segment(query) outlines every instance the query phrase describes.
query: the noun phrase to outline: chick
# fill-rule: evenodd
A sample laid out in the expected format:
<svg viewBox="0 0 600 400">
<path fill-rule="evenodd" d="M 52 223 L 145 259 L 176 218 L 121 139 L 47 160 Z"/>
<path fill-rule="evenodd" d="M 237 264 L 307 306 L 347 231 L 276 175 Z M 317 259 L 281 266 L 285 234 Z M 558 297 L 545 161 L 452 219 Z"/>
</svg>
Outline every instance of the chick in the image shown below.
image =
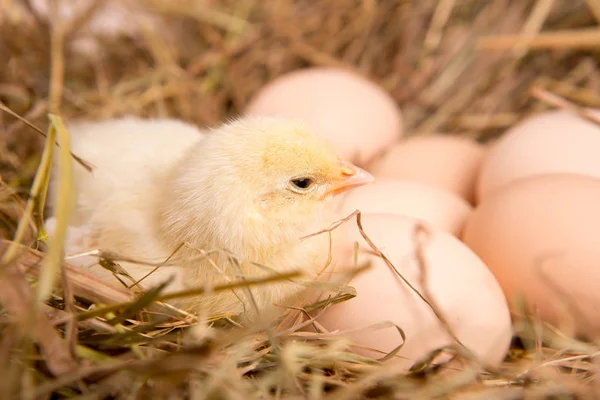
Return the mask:
<svg viewBox="0 0 600 400">
<path fill-rule="evenodd" d="M 329 238 L 325 235 L 302 238 L 325 228 L 334 220 L 337 194 L 374 181 L 369 173 L 339 158 L 333 148 L 300 122 L 274 117 L 248 117 L 228 122 L 204 135 L 191 126 L 172 120 L 144 120 L 132 118 L 69 125 L 73 152 L 95 166 L 92 175 L 75 164 L 75 183 L 78 199 L 71 226 L 78 231 L 81 237 L 70 239 L 71 251 L 83 251 L 98 248 L 117 252 L 127 257 L 156 263 L 164 260 L 183 243 L 190 244 L 178 250 L 168 265 L 162 266 L 139 283 L 143 287 L 151 287 L 171 276 L 173 280 L 167 291 L 176 291 L 225 283 L 243 276 L 256 277 L 277 272 L 302 270 L 305 279 L 312 279 L 323 268 L 328 257 Z M 212 314 L 254 314 L 253 304 L 261 311 L 293 301 L 304 287 L 290 280 L 250 289 L 253 302 L 244 290 L 221 292 L 195 298 L 186 298 L 173 301 L 175 305 L 192 312 L 204 311 Z M 137 281 L 153 269 L 133 262 L 120 264 Z M 224 249 L 237 257 L 239 264 L 233 263 L 223 251 L 203 258 L 203 250 Z M 98 275 L 111 278 L 111 272 L 97 268 Z"/>
</svg>

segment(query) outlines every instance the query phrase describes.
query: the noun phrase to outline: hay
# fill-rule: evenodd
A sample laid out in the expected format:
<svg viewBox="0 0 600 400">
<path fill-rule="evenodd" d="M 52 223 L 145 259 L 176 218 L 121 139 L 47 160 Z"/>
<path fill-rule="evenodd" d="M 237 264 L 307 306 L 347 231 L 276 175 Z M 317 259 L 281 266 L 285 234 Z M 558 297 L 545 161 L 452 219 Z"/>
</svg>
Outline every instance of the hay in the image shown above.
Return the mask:
<svg viewBox="0 0 600 400">
<path fill-rule="evenodd" d="M 0 0 L 0 102 L 46 132 L 49 111 L 67 120 L 80 117 L 95 119 L 130 114 L 145 116 L 174 116 L 202 125 L 212 125 L 239 113 L 260 87 L 282 73 L 308 65 L 338 66 L 355 70 L 379 83 L 395 98 L 403 112 L 407 136 L 441 132 L 490 140 L 528 115 L 552 107 L 567 107 L 588 115 L 581 107 L 600 107 L 598 61 L 600 1 L 452 0 L 426 1 L 376 0 L 261 0 L 145 0 L 142 7 L 159 28 L 146 24 L 135 34 L 104 38 L 88 28 L 99 6 L 93 3 L 79 17 L 65 23 L 33 13 L 26 1 Z M 416 399 L 436 397 L 458 399 L 597 398 L 596 374 L 598 346 L 568 338 L 527 317 L 516 317 L 514 345 L 504 364 L 494 371 L 466 359 L 463 371 L 420 363 L 408 374 L 347 352 L 347 342 L 339 335 L 301 333 L 292 327 L 274 333 L 265 325 L 234 328 L 226 316 L 215 316 L 209 325 L 195 324 L 192 336 L 182 334 L 196 319 L 159 302 L 158 291 L 137 297 L 119 287 L 105 285 L 80 270 L 64 267 L 70 272 L 42 307 L 33 307 L 41 253 L 20 246 L 12 247 L 15 256 L 1 267 L 0 298 L 5 311 L 0 322 L 0 388 L 3 398 L 159 398 L 397 398 Z M 2 237 L 12 239 L 28 206 L 30 188 L 39 165 L 44 138 L 18 119 L 0 111 L 0 228 Z M 95 38 L 103 53 L 80 56 L 73 44 L 83 31 Z M 23 222 L 21 244 L 34 244 L 39 233 L 34 220 Z M 290 310 L 291 320 L 300 320 L 302 312 Z M 0 253 L 4 255 L 11 245 L 3 241 Z"/>
</svg>

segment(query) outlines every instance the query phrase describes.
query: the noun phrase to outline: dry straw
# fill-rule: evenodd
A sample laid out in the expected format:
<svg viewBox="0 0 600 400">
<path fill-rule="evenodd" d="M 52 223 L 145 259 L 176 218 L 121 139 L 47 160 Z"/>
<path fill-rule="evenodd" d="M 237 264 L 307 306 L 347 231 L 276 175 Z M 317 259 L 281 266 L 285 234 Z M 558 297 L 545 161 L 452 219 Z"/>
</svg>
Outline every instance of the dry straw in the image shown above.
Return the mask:
<svg viewBox="0 0 600 400">
<path fill-rule="evenodd" d="M 50 1 L 48 16 L 37 13 L 27 0 L 0 0 L 0 162 L 0 229 L 5 240 L 0 243 L 0 301 L 3 307 L 0 322 L 0 397 L 13 399 L 104 398 L 202 399 L 207 398 L 349 399 L 353 398 L 448 399 L 598 398 L 598 345 L 568 337 L 525 315 L 515 315 L 515 342 L 502 366 L 488 369 L 457 345 L 444 349 L 463 361 L 464 369 L 429 365 L 436 353 L 416 364 L 410 373 L 351 353 L 343 333 L 327 333 L 313 318 L 332 303 L 352 298 L 356 292 L 349 286 L 330 284 L 331 301 L 289 310 L 277 330 L 268 318 L 244 327 L 227 316 L 209 316 L 201 320 L 165 304 L 159 287 L 144 294 L 106 283 L 64 262 L 62 248 L 69 208 L 72 204 L 68 138 L 62 121 L 82 117 L 94 119 L 129 114 L 148 116 L 174 116 L 202 125 L 212 125 L 240 112 L 253 94 L 266 82 L 285 72 L 308 65 L 347 67 L 376 81 L 394 97 L 403 111 L 408 135 L 444 132 L 490 140 L 531 113 L 554 107 L 565 108 L 592 119 L 584 107 L 600 107 L 597 47 L 600 43 L 600 0 L 420 0 L 316 0 L 144 0 L 140 5 L 160 27 L 143 22 L 135 37 L 91 35 L 103 51 L 84 56 L 74 51 L 73 42 L 88 30 L 90 21 L 105 1 L 93 1 L 67 22 L 57 17 L 60 0 Z M 48 240 L 42 223 L 51 157 L 62 165 L 57 235 Z M 118 273 L 118 255 L 99 252 L 91 254 Z M 212 290 L 262 284 L 281 276 L 235 282 Z M 177 295 L 201 295 L 206 288 Z M 418 256 L 422 242 L 415 240 L 415 251 Z M 313 333 L 299 330 L 313 324 Z M 359 223 L 355 216 L 344 223 Z M 134 1 L 120 2 L 130 8 Z M 401 345 L 402 327 L 397 327 Z"/>
</svg>

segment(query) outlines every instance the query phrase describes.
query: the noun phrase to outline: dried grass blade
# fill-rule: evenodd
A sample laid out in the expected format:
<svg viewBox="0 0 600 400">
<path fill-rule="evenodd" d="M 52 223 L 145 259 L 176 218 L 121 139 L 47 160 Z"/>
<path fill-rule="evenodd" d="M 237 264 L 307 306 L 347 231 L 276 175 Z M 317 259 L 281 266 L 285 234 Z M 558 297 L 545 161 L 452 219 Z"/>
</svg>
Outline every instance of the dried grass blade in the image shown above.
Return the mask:
<svg viewBox="0 0 600 400">
<path fill-rule="evenodd" d="M 309 305 L 304 306 L 303 309 L 308 312 L 327 306 L 331 304 L 331 305 L 343 302 L 351 299 L 356 297 L 357 293 L 355 287 L 348 286 L 343 289 L 344 290 L 336 295 Z"/>
<path fill-rule="evenodd" d="M 161 292 L 172 280 L 172 279 L 162 283 L 158 286 L 151 289 L 139 297 L 137 301 L 132 304 L 124 309 L 120 315 L 107 321 L 108 324 L 115 325 L 120 324 L 130 317 L 135 315 L 147 306 L 151 304 L 157 299 Z"/>
<path fill-rule="evenodd" d="M 590 11 L 594 16 L 598 23 L 600 24 L 600 1 L 598 0 L 586 0 L 587 5 L 590 10 Z"/>
<path fill-rule="evenodd" d="M 48 252 L 43 262 L 43 267 L 40 274 L 36 297 L 38 302 L 42 302 L 51 292 L 55 284 L 60 271 L 63 260 L 63 253 L 71 211 L 74 205 L 75 199 L 75 195 L 73 185 L 73 172 L 70 151 L 70 141 L 69 134 L 63 123 L 61 118 L 53 114 L 49 114 L 50 124 L 48 135 L 49 139 L 56 135 L 61 145 L 59 153 L 59 161 L 60 175 L 58 183 L 58 189 L 55 194 L 56 198 L 55 202 L 56 206 L 55 214 L 56 224 L 54 235 L 48 239 Z M 50 145 L 54 145 L 54 140 L 49 140 Z M 47 173 L 49 174 L 50 165 L 46 165 L 48 169 Z"/>
<path fill-rule="evenodd" d="M 13 111 L 5 105 L 0 102 L 0 110 L 4 111 L 29 127 L 47 139 L 47 134 L 42 130 L 33 124 L 25 118 L 19 115 Z M 89 172 L 93 171 L 92 165 L 81 158 L 72 153 L 70 154 L 83 168 Z"/>
<path fill-rule="evenodd" d="M 526 48 L 530 50 L 537 49 L 568 49 L 572 50 L 579 49 L 596 49 L 600 44 L 600 29 L 596 28 L 588 29 L 575 29 L 559 31 L 545 32 L 533 35 L 532 34 L 524 35 L 518 34 L 508 35 L 484 36 L 479 39 L 477 47 L 481 50 L 494 50 L 509 49 L 517 47 Z"/>
<path fill-rule="evenodd" d="M 77 363 L 72 356 L 66 343 L 59 335 L 52 323 L 43 312 L 33 305 L 33 294 L 31 288 L 22 275 L 14 268 L 10 268 L 9 272 L 0 280 L 0 300 L 6 309 L 19 323 L 23 335 L 28 335 L 39 344 L 41 353 L 51 372 L 56 376 L 72 371 L 77 367 Z M 33 318 L 30 325 L 28 317 L 34 311 Z"/>
<path fill-rule="evenodd" d="M 266 284 L 277 281 L 289 279 L 300 276 L 301 272 L 290 272 L 262 278 L 250 279 L 246 279 L 243 281 L 233 282 L 215 286 L 210 289 L 212 293 L 256 285 Z M 78 314 L 77 318 L 79 321 L 99 316 L 111 312 L 117 311 L 135 304 L 135 300 L 134 302 L 125 302 L 97 308 L 92 310 L 83 312 Z M 207 288 L 197 288 L 178 292 L 165 294 L 157 297 L 154 301 L 166 301 L 177 298 L 196 296 L 201 296 L 207 292 Z"/>
<path fill-rule="evenodd" d="M 70 284 L 72 285 L 73 293 L 75 295 L 96 303 L 103 303 L 107 304 L 122 303 L 133 300 L 133 293 L 124 288 L 115 285 L 109 282 L 104 281 L 81 268 L 66 264 L 66 268 Z M 20 269 L 25 273 L 36 278 L 40 273 L 42 268 L 41 263 L 43 257 L 42 253 L 22 245 L 16 246 L 22 251 L 27 251 L 18 260 Z M 0 240 L 0 250 L 11 245 L 10 241 Z"/>
<path fill-rule="evenodd" d="M 20 220 L 13 240 L 2 257 L 1 264 L 8 264 L 15 260 L 16 252 L 24 236 L 26 227 L 30 225 L 33 221 L 40 221 L 34 217 L 34 210 L 38 210 L 43 209 L 43 205 L 37 205 L 44 196 L 40 195 L 47 187 L 53 155 L 55 138 L 55 131 L 51 128 L 48 133 L 40 163 L 31 188 L 25 210 Z M 38 232 L 38 238 L 44 231 L 43 226 L 37 226 Z M 43 186 L 46 182 L 46 187 Z"/>
</svg>

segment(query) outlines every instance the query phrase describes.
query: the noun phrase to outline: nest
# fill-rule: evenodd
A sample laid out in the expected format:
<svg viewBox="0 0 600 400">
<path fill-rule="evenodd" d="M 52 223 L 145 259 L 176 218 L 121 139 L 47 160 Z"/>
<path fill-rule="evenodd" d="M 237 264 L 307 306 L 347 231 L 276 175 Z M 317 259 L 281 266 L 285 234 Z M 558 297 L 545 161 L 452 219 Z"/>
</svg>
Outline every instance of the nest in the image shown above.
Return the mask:
<svg viewBox="0 0 600 400">
<path fill-rule="evenodd" d="M 91 23 L 104 1 L 88 2 L 78 15 L 65 19 L 52 7 L 44 14 L 29 1 L 0 0 L 0 98 L 5 112 L 0 112 L 0 223 L 2 266 L 0 289 L 3 312 L 0 322 L 0 390 L 4 398 L 242 398 L 454 398 L 458 399 L 595 398 L 596 345 L 569 338 L 525 316 L 515 316 L 515 341 L 504 363 L 494 370 L 465 357 L 461 371 L 430 363 L 433 356 L 415 364 L 410 373 L 350 353 L 342 335 L 300 333 L 297 326 L 275 331 L 268 323 L 232 328 L 226 317 L 216 316 L 204 322 L 162 303 L 159 290 L 136 296 L 125 289 L 109 286 L 62 262 L 44 247 L 36 221 L 43 209 L 43 178 L 40 160 L 51 113 L 67 120 L 78 118 L 97 119 L 132 114 L 143 116 L 172 116 L 208 127 L 240 113 L 252 95 L 267 82 L 288 71 L 307 66 L 333 66 L 351 69 L 378 83 L 390 93 L 402 109 L 406 136 L 438 132 L 491 140 L 528 115 L 553 107 L 600 107 L 598 63 L 600 8 L 599 1 L 503 0 L 374 1 L 330 0 L 267 1 L 249 0 L 165 0 L 123 1 L 124 6 L 134 8 L 135 31 L 100 33 Z M 53 256 L 55 270 L 64 272 L 55 289 L 50 284 L 46 303 L 35 302 L 36 296 L 51 279 L 39 266 Z"/>
</svg>

